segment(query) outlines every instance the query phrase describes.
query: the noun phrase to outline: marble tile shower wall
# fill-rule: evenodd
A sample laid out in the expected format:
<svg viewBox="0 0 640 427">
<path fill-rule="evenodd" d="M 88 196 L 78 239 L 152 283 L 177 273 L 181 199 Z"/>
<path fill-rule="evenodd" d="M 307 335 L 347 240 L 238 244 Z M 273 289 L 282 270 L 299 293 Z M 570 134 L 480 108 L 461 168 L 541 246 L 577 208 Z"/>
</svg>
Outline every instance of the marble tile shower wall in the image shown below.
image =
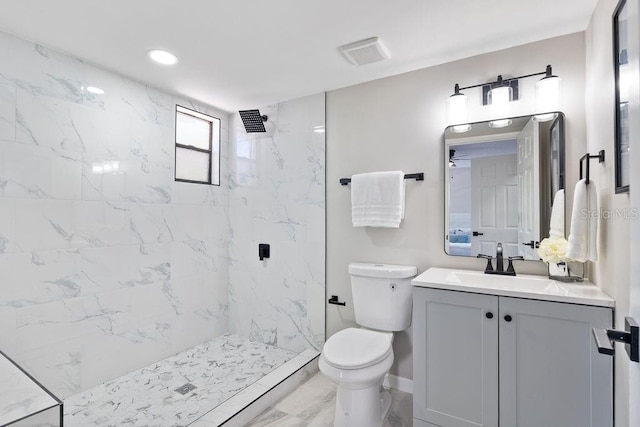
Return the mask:
<svg viewBox="0 0 640 427">
<path fill-rule="evenodd" d="M 259 109 L 268 116 L 267 133 L 246 133 L 237 115 L 232 115 L 230 127 L 229 178 L 229 207 L 231 231 L 229 277 L 230 281 L 229 312 L 229 325 L 231 331 L 261 342 L 274 344 L 285 349 L 298 352 L 307 349 L 320 350 L 324 341 L 325 277 L 325 142 L 324 133 L 325 115 L 325 97 L 322 93 Z M 262 263 L 258 258 L 258 243 L 270 243 L 272 256 Z"/>
<path fill-rule="evenodd" d="M 222 176 L 226 175 L 228 128 L 228 114 L 181 99 L 18 38 L 0 32 L 0 264 L 0 349 L 19 361 L 49 388 L 63 398 L 227 332 L 228 294 L 228 188 L 174 182 L 174 109 L 176 103 L 222 118 Z M 82 89 L 90 84 L 105 89 L 105 95 L 93 95 Z"/>
</svg>

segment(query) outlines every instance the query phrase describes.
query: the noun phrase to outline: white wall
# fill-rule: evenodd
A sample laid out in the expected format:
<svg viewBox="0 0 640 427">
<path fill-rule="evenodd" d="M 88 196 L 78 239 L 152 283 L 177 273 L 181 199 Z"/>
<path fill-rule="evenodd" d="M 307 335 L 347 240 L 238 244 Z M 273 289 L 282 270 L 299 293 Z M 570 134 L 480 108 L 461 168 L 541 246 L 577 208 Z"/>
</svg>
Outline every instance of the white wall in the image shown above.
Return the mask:
<svg viewBox="0 0 640 427">
<path fill-rule="evenodd" d="M 593 280 L 616 300 L 616 310 L 615 323 L 620 330 L 626 315 L 638 316 L 640 296 L 638 290 L 637 238 L 633 238 L 634 244 L 630 246 L 630 235 L 638 235 L 637 219 L 630 207 L 638 208 L 636 185 L 638 181 L 637 162 L 630 162 L 632 179 L 631 194 L 635 201 L 631 207 L 629 194 L 615 194 L 614 87 L 612 33 L 612 15 L 619 1 L 615 0 L 599 0 L 586 33 L 587 89 L 586 93 L 587 143 L 589 151 L 606 150 L 608 161 L 597 169 L 595 180 L 598 187 L 601 212 L 610 214 L 600 220 L 599 243 L 600 257 L 593 267 Z M 638 409 L 638 381 L 640 377 L 638 365 L 631 362 L 618 344 L 615 360 L 615 418 L 617 427 L 640 426 L 640 413 Z M 630 66 L 637 71 L 640 52 L 638 35 L 640 23 L 637 2 L 627 2 L 629 13 L 630 42 L 629 51 Z M 632 83 L 630 103 L 631 108 L 630 119 L 631 141 L 636 141 L 639 133 L 638 117 L 638 78 L 637 73 Z M 637 151 L 631 151 L 633 158 L 637 155 Z M 620 211 L 623 215 L 610 215 Z"/>
<path fill-rule="evenodd" d="M 578 158 L 585 152 L 584 75 L 585 71 L 584 34 L 578 33 L 491 53 L 329 92 L 327 96 L 327 295 L 337 294 L 348 303 L 346 307 L 328 305 L 327 310 L 327 337 L 341 329 L 355 324 L 347 265 L 353 261 L 417 265 L 420 272 L 431 266 L 456 267 L 480 270 L 484 268 L 483 260 L 446 256 L 443 251 L 444 173 L 443 131 L 446 126 L 446 102 L 456 82 L 463 86 L 495 80 L 498 74 L 508 77 L 543 71 L 547 64 L 552 64 L 554 73 L 563 78 L 562 110 L 566 115 L 568 183 L 577 181 Z M 406 172 L 425 172 L 425 182 L 407 181 L 406 214 L 400 229 L 353 228 L 351 224 L 349 187 L 339 186 L 338 179 L 357 173 L 381 170 L 402 170 Z M 396 360 L 390 373 L 412 379 L 412 353 L 411 334 L 410 330 L 398 334 L 394 343 Z M 522 82 L 521 100 L 512 104 L 513 116 L 533 113 L 534 107 L 534 78 Z M 520 262 L 516 264 L 516 271 L 542 274 L 547 274 L 543 263 Z M 486 119 L 489 115 L 486 108 L 476 107 L 471 112 L 471 121 Z M 568 200 L 572 200 L 573 188 L 568 188 Z M 474 94 L 471 90 L 469 100 L 472 109 Z"/>
<path fill-rule="evenodd" d="M 63 398 L 222 334 L 227 331 L 227 244 L 229 227 L 226 214 L 227 188 L 174 182 L 174 116 L 176 103 L 222 118 L 222 177 L 226 176 L 226 159 L 228 116 L 223 111 L 181 99 L 18 38 L 0 32 L 0 172 L 0 348 L 60 397 Z M 93 165 L 118 161 L 118 172 L 94 174 Z M 92 95 L 81 88 L 91 85 L 105 89 L 105 95 Z"/>
</svg>

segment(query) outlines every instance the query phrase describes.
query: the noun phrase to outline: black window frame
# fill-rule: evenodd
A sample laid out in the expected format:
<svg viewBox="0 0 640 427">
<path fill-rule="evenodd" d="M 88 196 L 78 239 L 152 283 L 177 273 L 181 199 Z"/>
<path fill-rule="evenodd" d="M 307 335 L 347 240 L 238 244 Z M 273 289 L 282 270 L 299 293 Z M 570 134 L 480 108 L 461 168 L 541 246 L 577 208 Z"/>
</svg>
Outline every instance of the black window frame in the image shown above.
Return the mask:
<svg viewBox="0 0 640 427">
<path fill-rule="evenodd" d="M 175 142 L 174 153 L 174 178 L 175 182 L 180 182 L 220 186 L 220 147 L 221 125 L 221 119 L 217 117 L 208 114 L 202 113 L 196 110 L 176 104 L 175 115 L 174 144 Z M 177 177 L 177 152 L 179 148 L 198 152 L 208 154 L 209 158 L 207 179 L 206 181 L 192 180 L 180 178 Z M 178 138 L 178 114 L 186 115 L 196 119 L 201 120 L 207 123 L 209 128 L 208 149 L 178 143 L 177 136 Z M 217 120 L 218 127 L 217 144 L 217 159 L 218 163 L 217 168 L 217 183 L 213 183 L 213 163 L 214 159 L 213 140 L 213 120 Z M 208 118 L 200 117 L 204 116 Z M 190 112 L 196 113 L 191 114 Z"/>
</svg>

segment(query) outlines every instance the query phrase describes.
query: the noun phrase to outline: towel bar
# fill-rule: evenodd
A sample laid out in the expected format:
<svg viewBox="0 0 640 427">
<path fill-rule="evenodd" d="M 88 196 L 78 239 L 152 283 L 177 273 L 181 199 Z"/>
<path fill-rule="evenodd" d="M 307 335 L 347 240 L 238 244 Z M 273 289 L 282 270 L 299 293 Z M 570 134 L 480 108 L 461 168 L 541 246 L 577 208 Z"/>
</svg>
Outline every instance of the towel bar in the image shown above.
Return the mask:
<svg viewBox="0 0 640 427">
<path fill-rule="evenodd" d="M 406 174 L 404 175 L 404 179 L 414 179 L 417 181 L 423 181 L 424 179 L 424 173 L 413 173 L 411 174 Z M 342 178 L 339 180 L 340 184 L 344 186 L 349 184 L 351 182 L 351 178 Z"/>
<path fill-rule="evenodd" d="M 591 155 L 590 153 L 586 153 L 585 155 L 580 158 L 580 179 L 584 178 L 583 177 L 583 161 L 587 160 L 586 161 L 586 176 L 585 181 L 588 185 L 590 181 L 590 160 L 594 158 L 598 158 L 599 163 L 603 163 L 605 159 L 605 150 L 600 150 L 597 155 Z"/>
</svg>

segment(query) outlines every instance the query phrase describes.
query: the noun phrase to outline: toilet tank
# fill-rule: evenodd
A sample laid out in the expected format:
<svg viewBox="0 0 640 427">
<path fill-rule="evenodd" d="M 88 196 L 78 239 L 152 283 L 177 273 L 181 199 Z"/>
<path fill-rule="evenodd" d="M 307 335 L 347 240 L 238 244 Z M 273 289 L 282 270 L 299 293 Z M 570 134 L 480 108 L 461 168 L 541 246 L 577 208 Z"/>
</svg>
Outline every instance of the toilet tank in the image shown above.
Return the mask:
<svg viewBox="0 0 640 427">
<path fill-rule="evenodd" d="M 348 269 L 351 279 L 355 319 L 359 325 L 369 328 L 384 331 L 399 331 L 407 329 L 411 325 L 412 305 L 412 290 L 411 279 L 417 275 L 417 267 L 411 266 L 384 264 L 350 263 Z"/>
</svg>

